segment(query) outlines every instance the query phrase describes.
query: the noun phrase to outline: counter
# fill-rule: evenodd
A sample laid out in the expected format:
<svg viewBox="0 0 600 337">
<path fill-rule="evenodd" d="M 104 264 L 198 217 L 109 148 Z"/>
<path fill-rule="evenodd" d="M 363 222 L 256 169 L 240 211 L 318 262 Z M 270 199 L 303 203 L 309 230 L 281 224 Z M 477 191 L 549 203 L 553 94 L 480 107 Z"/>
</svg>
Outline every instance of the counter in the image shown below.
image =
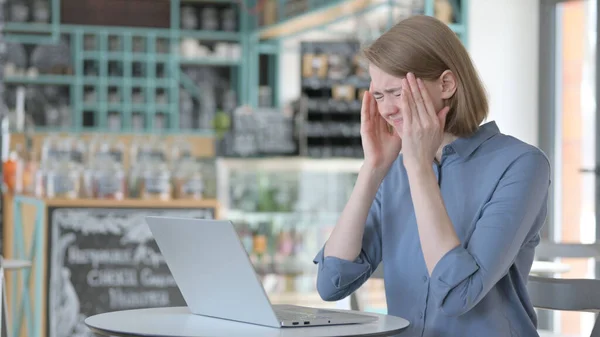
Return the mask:
<svg viewBox="0 0 600 337">
<path fill-rule="evenodd" d="M 10 321 L 16 336 L 41 337 L 71 337 L 93 336 L 83 324 L 85 318 L 95 314 L 118 310 L 166 306 L 181 306 L 185 303 L 158 249 L 144 220 L 144 216 L 153 215 L 206 218 L 218 218 L 219 206 L 217 200 L 181 200 L 165 201 L 143 200 L 44 199 L 21 196 L 4 196 L 4 258 L 26 259 L 32 262 L 32 268 L 19 273 L 13 272 L 7 276 L 8 310 Z M 22 291 L 24 284 L 29 284 L 26 291 Z"/>
</svg>

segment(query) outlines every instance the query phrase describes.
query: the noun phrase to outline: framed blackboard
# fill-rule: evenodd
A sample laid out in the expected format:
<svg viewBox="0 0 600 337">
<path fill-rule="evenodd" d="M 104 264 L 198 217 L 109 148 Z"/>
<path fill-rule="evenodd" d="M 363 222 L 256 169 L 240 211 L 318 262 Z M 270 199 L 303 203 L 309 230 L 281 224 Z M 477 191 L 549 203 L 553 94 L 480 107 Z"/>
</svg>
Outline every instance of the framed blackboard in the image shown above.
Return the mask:
<svg viewBox="0 0 600 337">
<path fill-rule="evenodd" d="M 84 323 L 84 319 L 92 315 L 113 311 L 142 308 L 173 306 L 184 306 L 185 302 L 143 218 L 148 215 L 202 218 L 214 218 L 215 209 L 184 209 L 70 208 L 48 208 L 48 218 L 50 231 L 49 240 L 49 278 L 47 322 L 48 337 L 94 337 Z"/>
</svg>

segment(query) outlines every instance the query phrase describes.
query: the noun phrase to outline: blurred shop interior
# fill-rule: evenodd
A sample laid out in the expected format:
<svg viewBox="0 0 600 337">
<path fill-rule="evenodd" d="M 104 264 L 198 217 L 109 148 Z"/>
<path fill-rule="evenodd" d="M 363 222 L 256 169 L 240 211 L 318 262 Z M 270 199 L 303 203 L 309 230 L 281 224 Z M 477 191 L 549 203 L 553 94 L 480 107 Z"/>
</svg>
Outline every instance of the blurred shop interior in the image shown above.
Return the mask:
<svg viewBox="0 0 600 337">
<path fill-rule="evenodd" d="M 82 321 L 88 316 L 109 311 L 185 304 L 143 219 L 147 214 L 232 220 L 272 302 L 331 308 L 352 308 L 386 313 L 383 279 L 371 278 L 355 295 L 337 302 L 323 302 L 315 288 L 316 268 L 311 260 L 328 237 L 351 192 L 361 164 L 360 114 L 362 91 L 369 89 L 369 73 L 359 51 L 398 21 L 417 14 L 432 15 L 449 25 L 469 50 L 490 96 L 491 116 L 503 132 L 543 148 L 553 162 L 553 183 L 549 219 L 543 235 L 545 241 L 594 245 L 598 236 L 597 150 L 596 69 L 597 0 L 126 0 L 0 0 L 0 122 L 3 188 L 1 202 L 1 249 L 4 259 L 26 263 L 5 271 L 9 322 L 15 337 L 93 337 Z M 597 278 L 596 257 L 566 259 L 558 257 L 539 257 L 540 272 L 566 278 Z M 541 327 L 571 336 L 588 336 L 596 317 L 589 313 L 540 312 Z"/>
</svg>

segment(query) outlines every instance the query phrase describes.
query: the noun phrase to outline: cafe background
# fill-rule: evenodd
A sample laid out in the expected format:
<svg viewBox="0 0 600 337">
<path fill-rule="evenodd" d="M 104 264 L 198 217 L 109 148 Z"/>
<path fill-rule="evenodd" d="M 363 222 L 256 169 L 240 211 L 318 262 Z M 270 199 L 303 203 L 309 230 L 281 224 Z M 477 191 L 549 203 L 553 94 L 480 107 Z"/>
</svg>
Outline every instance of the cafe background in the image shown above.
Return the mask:
<svg viewBox="0 0 600 337">
<path fill-rule="evenodd" d="M 581 174 L 580 168 L 595 167 L 596 135 L 596 1 L 475 0 L 0 0 L 0 120 L 3 186 L 2 193 L 2 253 L 4 258 L 31 261 L 29 268 L 7 272 L 8 314 L 15 336 L 50 337 L 92 336 L 82 323 L 84 318 L 101 312 L 146 307 L 184 305 L 183 300 L 142 218 L 149 214 L 232 219 L 272 302 L 348 309 L 350 298 L 335 302 L 322 302 L 315 289 L 316 269 L 311 260 L 328 237 L 352 189 L 363 158 L 359 129 L 362 92 L 368 88 L 369 77 L 358 51 L 401 19 L 418 14 L 432 15 L 447 23 L 468 49 L 490 95 L 491 119 L 496 121 L 503 132 L 545 149 L 553 162 L 553 194 L 550 217 L 543 236 L 566 242 L 596 242 L 594 174 Z M 556 313 L 541 322 L 557 331 L 576 335 L 590 332 L 593 315 Z M 386 312 L 383 280 L 371 279 L 357 293 L 365 311 Z M 595 277 L 595 260 L 563 260 L 571 269 L 560 277 Z"/>
</svg>

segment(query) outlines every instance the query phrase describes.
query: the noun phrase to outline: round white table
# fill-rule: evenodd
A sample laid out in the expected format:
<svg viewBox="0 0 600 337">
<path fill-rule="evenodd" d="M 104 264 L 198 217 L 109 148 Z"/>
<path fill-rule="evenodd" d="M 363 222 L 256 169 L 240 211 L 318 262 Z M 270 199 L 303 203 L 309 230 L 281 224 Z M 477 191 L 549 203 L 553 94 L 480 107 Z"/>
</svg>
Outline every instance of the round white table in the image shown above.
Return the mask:
<svg viewBox="0 0 600 337">
<path fill-rule="evenodd" d="M 191 314 L 187 307 L 173 307 L 171 308 L 159 308 L 118 311 L 100 314 L 85 319 L 85 324 L 96 334 L 107 336 L 132 337 L 232 337 L 240 336 L 249 337 L 317 337 L 360 336 L 389 336 L 399 333 L 410 324 L 407 320 L 394 316 L 371 313 L 362 313 L 378 317 L 377 321 L 365 324 L 336 325 L 319 327 L 283 328 L 274 328 L 214 318 Z"/>
</svg>

